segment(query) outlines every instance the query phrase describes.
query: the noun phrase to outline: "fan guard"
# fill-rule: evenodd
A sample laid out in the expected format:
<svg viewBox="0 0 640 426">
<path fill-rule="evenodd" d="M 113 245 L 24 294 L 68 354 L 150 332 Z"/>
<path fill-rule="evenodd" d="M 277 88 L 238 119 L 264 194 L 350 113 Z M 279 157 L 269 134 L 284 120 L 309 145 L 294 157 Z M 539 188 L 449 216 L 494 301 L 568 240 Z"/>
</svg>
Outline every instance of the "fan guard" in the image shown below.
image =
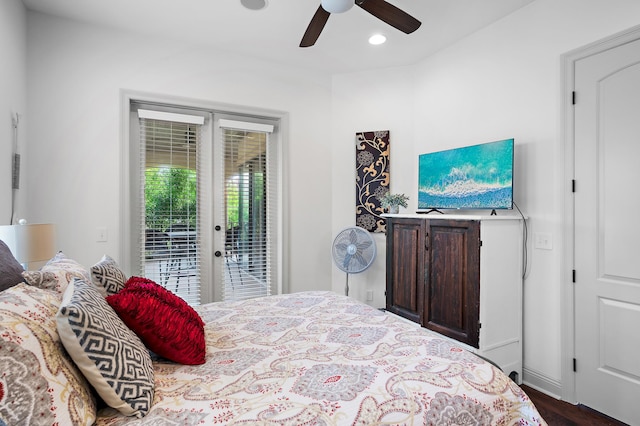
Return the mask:
<svg viewBox="0 0 640 426">
<path fill-rule="evenodd" d="M 376 245 L 369 231 L 361 227 L 356 226 L 346 228 L 339 232 L 334 239 L 332 246 L 332 255 L 334 262 L 338 268 L 347 274 L 346 279 L 345 295 L 348 296 L 349 288 L 348 279 L 350 274 L 361 273 L 370 267 L 376 256 Z"/>
</svg>

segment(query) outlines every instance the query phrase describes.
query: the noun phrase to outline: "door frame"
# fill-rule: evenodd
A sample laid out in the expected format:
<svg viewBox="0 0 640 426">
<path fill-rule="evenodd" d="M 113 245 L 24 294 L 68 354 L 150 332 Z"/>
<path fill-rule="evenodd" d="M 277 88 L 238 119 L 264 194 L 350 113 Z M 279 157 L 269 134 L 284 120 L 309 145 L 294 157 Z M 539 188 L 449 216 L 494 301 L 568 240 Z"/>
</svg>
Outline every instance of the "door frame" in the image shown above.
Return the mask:
<svg viewBox="0 0 640 426">
<path fill-rule="evenodd" d="M 132 102 L 139 102 L 148 104 L 169 105 L 214 113 L 243 115 L 279 121 L 280 125 L 278 137 L 278 181 L 280 186 L 278 190 L 277 227 L 277 259 L 273 267 L 277 268 L 277 282 L 275 286 L 277 294 L 289 292 L 289 233 L 287 223 L 289 223 L 289 192 L 287 188 L 288 177 L 289 113 L 285 111 L 237 105 L 169 95 L 120 89 L 120 129 L 119 198 L 119 265 L 130 274 L 132 269 L 131 257 L 132 253 L 131 244 L 132 226 L 130 216 L 131 177 L 130 162 L 131 124 L 130 111 Z M 203 231 L 204 240 L 202 244 L 203 269 L 213 270 L 212 261 L 205 265 L 205 257 L 211 257 L 213 240 L 213 230 Z M 201 303 L 214 301 L 215 291 L 204 284 L 201 289 Z M 202 283 L 211 282 L 211 278 L 204 271 L 200 279 Z M 210 138 L 213 143 L 213 135 Z"/>
<path fill-rule="evenodd" d="M 617 47 L 630 42 L 640 39 L 640 25 L 639 25 L 563 54 L 561 59 L 563 81 L 561 85 L 562 121 L 562 127 L 564 146 L 564 239 L 563 268 L 561 282 L 563 284 L 561 305 L 563 309 L 561 316 L 561 396 L 562 400 L 572 403 L 577 403 L 577 392 L 573 367 L 573 361 L 575 357 L 575 323 L 574 318 L 575 310 L 573 272 L 575 265 L 575 237 L 573 181 L 575 177 L 575 121 L 573 103 L 573 94 L 575 87 L 575 65 L 577 61 Z"/>
</svg>

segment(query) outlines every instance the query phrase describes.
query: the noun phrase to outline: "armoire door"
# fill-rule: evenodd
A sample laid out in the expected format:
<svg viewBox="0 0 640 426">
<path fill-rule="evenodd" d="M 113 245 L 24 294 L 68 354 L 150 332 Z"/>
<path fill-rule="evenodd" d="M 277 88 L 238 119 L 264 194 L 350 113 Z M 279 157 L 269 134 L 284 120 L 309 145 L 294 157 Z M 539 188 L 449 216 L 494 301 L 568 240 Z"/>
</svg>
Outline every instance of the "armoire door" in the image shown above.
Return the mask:
<svg viewBox="0 0 640 426">
<path fill-rule="evenodd" d="M 423 314 L 423 326 L 444 335 L 478 348 L 479 342 L 480 272 L 479 268 L 480 250 L 480 222 L 470 220 L 429 220 L 427 230 L 427 253 L 426 290 Z"/>
<path fill-rule="evenodd" d="M 399 220 L 391 218 L 387 221 L 387 253 L 386 310 L 406 318 L 417 323 L 421 323 L 424 298 L 425 270 L 425 221 L 420 219 L 410 219 L 406 218 Z"/>
</svg>

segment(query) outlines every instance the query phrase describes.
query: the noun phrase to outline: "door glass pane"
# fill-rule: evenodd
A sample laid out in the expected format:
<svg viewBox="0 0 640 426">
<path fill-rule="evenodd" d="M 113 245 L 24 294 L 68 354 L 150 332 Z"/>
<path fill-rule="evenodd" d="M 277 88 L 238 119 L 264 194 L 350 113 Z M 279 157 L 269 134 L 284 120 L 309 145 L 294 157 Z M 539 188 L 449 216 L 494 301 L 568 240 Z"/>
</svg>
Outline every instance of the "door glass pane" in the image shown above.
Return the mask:
<svg viewBox="0 0 640 426">
<path fill-rule="evenodd" d="M 151 119 L 141 119 L 142 162 L 141 167 L 143 215 L 142 224 L 144 246 L 141 273 L 194 305 L 200 303 L 200 272 L 198 204 L 197 188 L 198 174 L 196 165 L 199 125 Z"/>
<path fill-rule="evenodd" d="M 225 217 L 226 221 L 224 269 L 223 273 L 224 293 L 224 300 L 238 300 L 269 295 L 270 291 L 269 267 L 268 263 L 266 185 L 265 178 L 267 171 L 267 133 L 227 129 L 223 129 L 225 164 Z"/>
</svg>

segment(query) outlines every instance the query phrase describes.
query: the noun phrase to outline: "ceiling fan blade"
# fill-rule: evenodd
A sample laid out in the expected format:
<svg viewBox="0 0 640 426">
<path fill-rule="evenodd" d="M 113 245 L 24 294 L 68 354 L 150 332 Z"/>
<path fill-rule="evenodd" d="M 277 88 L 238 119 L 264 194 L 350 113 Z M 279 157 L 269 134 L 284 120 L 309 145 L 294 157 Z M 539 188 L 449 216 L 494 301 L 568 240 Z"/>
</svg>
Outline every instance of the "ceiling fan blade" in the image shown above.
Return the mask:
<svg viewBox="0 0 640 426">
<path fill-rule="evenodd" d="M 421 26 L 421 22 L 415 18 L 393 5 L 384 0 L 356 0 L 355 4 L 384 22 L 407 34 L 409 34 L 415 31 Z"/>
<path fill-rule="evenodd" d="M 309 47 L 314 45 L 321 33 L 330 15 L 330 13 L 323 9 L 321 5 L 319 7 L 311 20 L 301 41 L 300 47 Z"/>
</svg>

